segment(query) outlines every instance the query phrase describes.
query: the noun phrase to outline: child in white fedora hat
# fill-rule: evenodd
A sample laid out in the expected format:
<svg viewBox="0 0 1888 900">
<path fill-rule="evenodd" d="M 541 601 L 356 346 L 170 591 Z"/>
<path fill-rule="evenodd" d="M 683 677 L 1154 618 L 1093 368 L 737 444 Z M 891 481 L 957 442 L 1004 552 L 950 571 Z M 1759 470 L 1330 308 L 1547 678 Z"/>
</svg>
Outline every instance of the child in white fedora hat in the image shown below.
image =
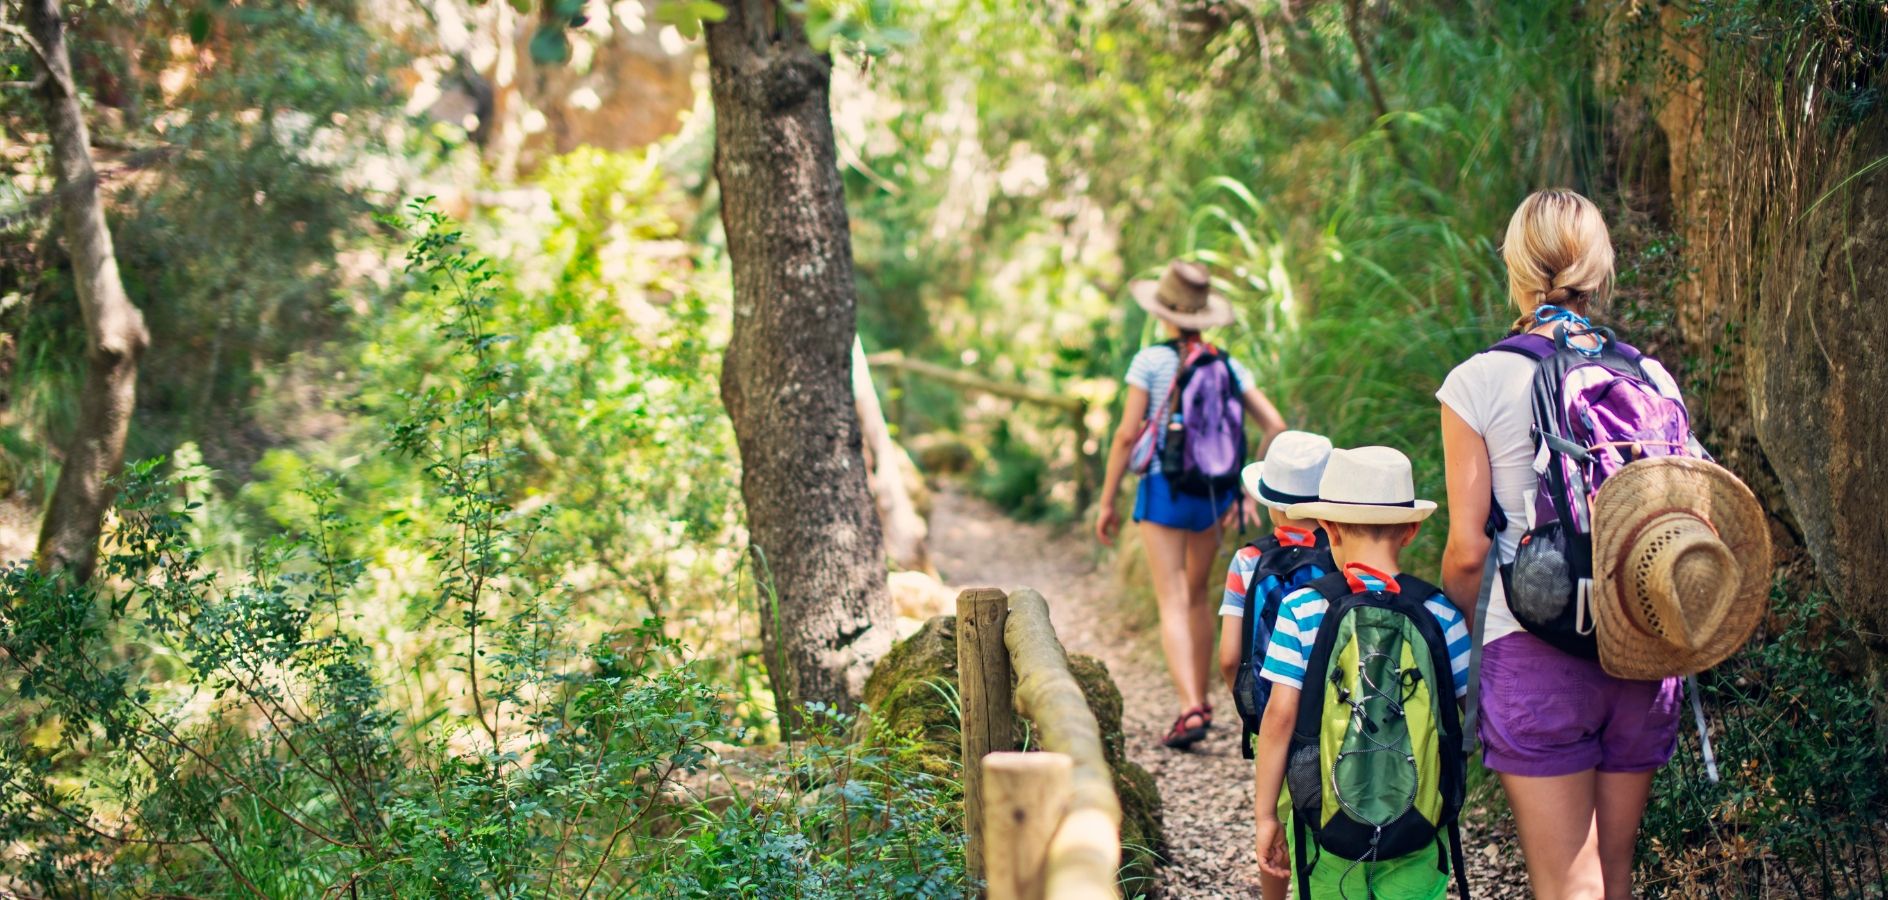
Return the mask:
<svg viewBox="0 0 1888 900">
<path fill-rule="evenodd" d="M 1316 499 L 1319 482 L 1333 448 L 1328 437 L 1301 431 L 1284 431 L 1273 440 L 1264 459 L 1246 466 L 1241 475 L 1244 492 L 1252 501 L 1266 508 L 1274 529 L 1238 550 L 1229 565 L 1221 608 L 1220 666 L 1242 722 L 1241 749 L 1246 759 L 1253 759 L 1252 739 L 1256 737 L 1271 684 L 1259 673 L 1283 597 L 1335 570 L 1326 531 L 1315 520 L 1292 518 L 1286 511 L 1290 505 Z M 1261 873 L 1262 900 L 1287 900 L 1289 884 L 1285 878 Z"/>
<path fill-rule="evenodd" d="M 1297 877 L 1304 896 L 1444 897 L 1449 870 L 1463 871 L 1459 851 L 1442 867 L 1437 856 L 1459 812 L 1462 773 L 1457 700 L 1465 693 L 1470 643 L 1466 619 L 1437 588 L 1401 572 L 1398 559 L 1437 504 L 1416 497 L 1410 460 L 1388 446 L 1331 450 L 1314 497 L 1285 507 L 1286 516 L 1315 521 L 1328 532 L 1331 554 L 1339 570 L 1284 597 L 1260 673 L 1272 684 L 1257 740 L 1256 791 L 1257 846 L 1263 873 L 1277 879 Z M 1355 791 L 1368 799 L 1405 790 L 1369 782 L 1382 768 L 1354 769 L 1342 761 L 1372 755 L 1352 748 L 1357 734 L 1332 736 L 1318 730 L 1334 728 L 1330 711 L 1347 703 L 1357 710 L 1355 721 L 1391 709 L 1408 745 L 1397 749 L 1398 761 L 1408 752 L 1411 795 L 1418 801 L 1387 804 L 1393 821 L 1375 822 L 1382 836 L 1397 830 L 1417 843 L 1379 855 L 1374 837 L 1368 852 L 1346 855 L 1338 817 L 1368 806 L 1341 795 L 1336 800 L 1343 813 L 1305 813 L 1320 803 L 1322 772 L 1328 768 L 1332 792 Z M 1368 693 L 1369 681 L 1335 684 L 1346 664 L 1360 677 L 1372 654 L 1359 653 L 1365 606 L 1403 616 L 1428 638 L 1422 643 L 1439 685 L 1432 695 L 1424 678 L 1410 679 L 1422 667 L 1393 668 L 1398 696 L 1387 702 Z M 1302 731 L 1301 699 L 1313 714 L 1318 738 L 1302 749 L 1293 743 L 1294 730 Z M 1330 761 L 1318 758 L 1320 741 L 1347 749 Z M 1390 730 L 1369 722 L 1370 739 L 1389 739 Z M 1288 846 L 1282 821 L 1293 815 L 1295 836 Z M 1330 635 L 1322 635 L 1328 611 L 1338 620 Z M 1291 793 L 1285 793 L 1288 754 L 1292 761 Z M 1408 821 L 1411 809 L 1422 812 L 1423 822 Z M 1301 752 L 1312 757 L 1300 774 Z M 1354 642 L 1350 657 L 1343 654 L 1346 639 Z"/>
</svg>

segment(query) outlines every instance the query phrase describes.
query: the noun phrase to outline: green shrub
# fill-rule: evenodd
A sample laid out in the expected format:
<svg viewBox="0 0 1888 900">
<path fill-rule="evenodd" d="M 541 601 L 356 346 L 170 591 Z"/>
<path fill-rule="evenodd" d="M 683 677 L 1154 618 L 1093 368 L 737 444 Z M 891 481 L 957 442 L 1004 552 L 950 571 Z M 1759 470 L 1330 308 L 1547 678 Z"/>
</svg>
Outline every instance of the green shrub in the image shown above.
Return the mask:
<svg viewBox="0 0 1888 900">
<path fill-rule="evenodd" d="M 244 572 L 222 573 L 207 567 L 196 484 L 167 479 L 156 460 L 131 467 L 98 579 L 85 587 L 17 565 L 0 573 L 0 765 L 0 850 L 20 886 L 55 895 L 554 897 L 720 896 L 745 877 L 763 897 L 788 884 L 802 896 L 929 896 L 962 892 L 961 842 L 949 832 L 955 796 L 948 784 L 905 773 L 903 756 L 846 745 L 839 719 L 816 742 L 758 770 L 753 794 L 718 800 L 693 796 L 690 780 L 716 764 L 715 749 L 741 737 L 725 712 L 727 698 L 656 618 L 589 639 L 569 614 L 580 598 L 564 578 L 570 561 L 548 530 L 558 514 L 525 491 L 531 463 L 516 411 L 529 397 L 529 378 L 503 351 L 518 341 L 495 329 L 501 276 L 442 217 L 417 208 L 409 287 L 431 301 L 438 340 L 425 383 L 399 394 L 404 411 L 390 422 L 390 450 L 418 468 L 405 509 L 378 518 L 333 477 L 311 477 L 299 492 L 295 530 L 252 544 Z M 385 629 L 365 639 L 361 621 L 379 591 L 362 524 L 382 538 L 424 549 L 410 606 L 380 613 Z M 404 682 L 442 679 L 430 691 Z M 384 641 L 403 632 L 426 640 Z"/>
<path fill-rule="evenodd" d="M 1657 775 L 1646 814 L 1639 862 L 1644 884 L 1654 896 L 1791 896 L 1859 897 L 1888 895 L 1883 811 L 1888 808 L 1888 729 L 1879 717 L 1883 696 L 1876 676 L 1849 670 L 1866 653 L 1823 597 L 1812 594 L 1795 601 L 1780 587 L 1772 594 L 1783 628 L 1697 678 L 1721 781 L 1708 781 L 1689 707 L 1680 730 L 1678 758 Z"/>
</svg>

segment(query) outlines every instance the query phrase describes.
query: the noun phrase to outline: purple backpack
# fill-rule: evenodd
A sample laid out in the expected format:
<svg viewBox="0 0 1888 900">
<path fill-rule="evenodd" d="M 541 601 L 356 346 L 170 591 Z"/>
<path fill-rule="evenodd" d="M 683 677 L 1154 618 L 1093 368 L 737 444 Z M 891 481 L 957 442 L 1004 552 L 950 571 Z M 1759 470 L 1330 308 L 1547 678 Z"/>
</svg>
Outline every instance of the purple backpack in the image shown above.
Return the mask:
<svg viewBox="0 0 1888 900">
<path fill-rule="evenodd" d="M 1174 492 L 1213 497 L 1238 495 L 1240 473 L 1245 463 L 1246 447 L 1241 390 L 1226 354 L 1203 342 L 1174 348 L 1181 358 L 1172 391 L 1175 398 L 1168 423 L 1161 433 L 1160 454 L 1162 472 Z"/>
<path fill-rule="evenodd" d="M 1681 401 L 1662 395 L 1646 373 L 1641 354 L 1602 326 L 1570 330 L 1562 324 L 1552 339 L 1534 334 L 1513 335 L 1490 349 L 1527 356 L 1538 364 L 1532 390 L 1534 425 L 1534 469 L 1538 477 L 1530 529 L 1521 537 L 1515 560 L 1500 569 L 1510 610 L 1527 630 L 1567 653 L 1597 659 L 1593 617 L 1589 605 L 1592 577 L 1591 501 L 1605 480 L 1629 463 L 1644 458 L 1694 455 L 1688 412 Z M 1591 335 L 1599 341 L 1597 347 L 1582 347 L 1569 339 Z M 1496 503 L 1490 516 L 1504 528 L 1506 516 Z"/>
</svg>

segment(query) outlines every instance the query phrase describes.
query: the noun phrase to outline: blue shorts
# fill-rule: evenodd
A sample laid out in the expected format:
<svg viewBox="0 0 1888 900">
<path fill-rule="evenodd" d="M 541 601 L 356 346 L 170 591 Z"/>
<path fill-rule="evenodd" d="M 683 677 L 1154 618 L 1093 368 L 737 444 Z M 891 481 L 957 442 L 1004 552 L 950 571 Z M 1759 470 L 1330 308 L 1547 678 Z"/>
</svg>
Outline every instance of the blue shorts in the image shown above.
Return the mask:
<svg viewBox="0 0 1888 900">
<path fill-rule="evenodd" d="M 1214 527 L 1237 498 L 1237 490 L 1229 490 L 1222 496 L 1212 498 L 1172 490 L 1164 474 L 1143 475 L 1139 483 L 1132 520 L 1136 522 L 1145 521 L 1171 528 L 1193 532 L 1204 532 Z"/>
</svg>

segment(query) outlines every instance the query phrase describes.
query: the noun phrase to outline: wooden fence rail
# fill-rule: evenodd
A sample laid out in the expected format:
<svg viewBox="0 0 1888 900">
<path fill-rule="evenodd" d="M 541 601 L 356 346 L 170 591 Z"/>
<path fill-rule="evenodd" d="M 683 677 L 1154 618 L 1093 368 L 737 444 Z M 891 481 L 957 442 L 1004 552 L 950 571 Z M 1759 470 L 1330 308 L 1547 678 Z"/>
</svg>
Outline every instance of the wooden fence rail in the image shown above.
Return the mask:
<svg viewBox="0 0 1888 900">
<path fill-rule="evenodd" d="M 1046 602 L 1036 590 L 1020 589 L 1008 596 L 992 588 L 963 591 L 958 600 L 958 644 L 968 863 L 972 877 L 985 879 L 990 900 L 1086 900 L 1118 897 L 1121 809 L 1103 751 L 1099 726 L 1068 666 L 1067 657 L 1051 623 Z M 1011 708 L 1031 720 L 1041 753 L 1014 754 Z M 1000 640 L 1003 663 L 996 663 L 990 646 Z"/>
<path fill-rule="evenodd" d="M 961 389 L 1049 407 L 1061 411 L 1074 432 L 1075 450 L 1074 473 L 1076 510 L 1078 517 L 1085 512 L 1092 498 L 1095 456 L 1087 450 L 1089 439 L 1087 421 L 1090 403 L 1084 397 L 1053 392 L 985 378 L 950 367 L 910 358 L 895 350 L 871 354 L 865 358 L 869 366 L 930 379 Z"/>
</svg>

